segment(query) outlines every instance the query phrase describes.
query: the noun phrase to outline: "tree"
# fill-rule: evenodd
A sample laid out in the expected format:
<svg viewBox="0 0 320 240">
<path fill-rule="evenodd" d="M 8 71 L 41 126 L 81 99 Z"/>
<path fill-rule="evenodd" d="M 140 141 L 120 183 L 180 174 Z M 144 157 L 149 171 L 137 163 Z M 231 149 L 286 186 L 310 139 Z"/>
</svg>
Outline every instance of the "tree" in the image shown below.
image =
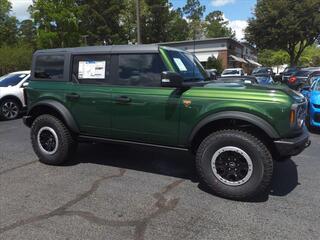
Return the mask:
<svg viewBox="0 0 320 240">
<path fill-rule="evenodd" d="M 121 22 L 121 14 L 125 8 L 127 12 L 128 11 L 125 4 L 129 1 L 121 0 L 76 0 L 77 5 L 82 8 L 81 20 L 80 29 L 82 36 L 87 39 L 87 44 L 90 45 L 115 44 L 127 43 L 123 26 L 124 22 Z M 130 11 L 134 10 L 134 8 Z M 132 21 L 136 21 L 132 19 Z"/>
<path fill-rule="evenodd" d="M 181 9 L 179 8 L 175 10 L 171 10 L 170 15 L 170 20 L 168 24 L 168 39 L 166 40 L 171 41 L 182 41 L 188 39 L 189 33 L 190 31 L 188 23 L 183 17 L 183 13 Z"/>
<path fill-rule="evenodd" d="M 218 56 L 218 58 L 216 58 L 212 56 L 213 57 L 209 57 L 206 63 L 206 69 L 216 69 L 218 73 L 221 73 L 223 70 L 223 65 L 221 60 Z"/>
<path fill-rule="evenodd" d="M 205 21 L 205 34 L 207 38 L 227 37 L 235 38 L 235 34 L 233 30 L 229 27 L 228 26 L 228 21 L 225 20 L 221 11 L 213 11 L 206 16 Z"/>
<path fill-rule="evenodd" d="M 293 66 L 297 65 L 302 53 L 307 47 L 312 45 L 320 35 L 320 0 L 280 0 L 258 0 L 254 13 L 255 17 L 250 19 L 246 31 L 245 37 L 251 44 L 255 44 L 260 49 L 269 49 L 278 50 L 280 49 L 286 51 L 290 57 L 290 65 Z"/>
<path fill-rule="evenodd" d="M 79 29 L 80 17 L 83 9 L 76 4 L 75 0 L 66 0 L 62 1 L 58 0 L 33 0 L 33 5 L 29 7 L 29 11 L 38 29 L 38 33 L 37 44 L 39 48 L 69 47 L 79 46 L 80 41 L 80 36 Z"/>
<path fill-rule="evenodd" d="M 1 0 L 0 3 L 0 46 L 5 44 L 10 45 L 14 45 L 17 41 L 17 25 L 18 21 L 15 16 L 10 16 L 10 12 L 12 8 L 11 3 L 7 0 Z"/>
<path fill-rule="evenodd" d="M 299 63 L 300 66 L 320 66 L 320 47 L 315 44 L 314 45 L 307 47 L 303 53 L 302 54 Z"/>
<path fill-rule="evenodd" d="M 33 22 L 31 19 L 27 19 L 20 22 L 19 27 L 18 38 L 19 36 L 19 41 L 24 43 L 28 43 L 35 47 L 36 35 L 36 27 L 35 27 Z"/>
<path fill-rule="evenodd" d="M 168 0 L 145 0 L 146 7 L 147 7 L 146 11 L 142 20 L 142 39 L 143 43 L 149 43 L 164 42 L 168 40 L 168 27 L 170 19 L 170 9 L 171 5 L 169 4 Z"/>
<path fill-rule="evenodd" d="M 205 11 L 206 7 L 202 5 L 201 5 L 199 0 L 187 0 L 186 4 L 183 8 L 183 12 L 186 16 L 189 21 L 190 25 L 189 27 L 190 31 L 189 36 L 190 39 L 199 39 L 203 38 L 203 25 L 201 20 Z"/>
</svg>

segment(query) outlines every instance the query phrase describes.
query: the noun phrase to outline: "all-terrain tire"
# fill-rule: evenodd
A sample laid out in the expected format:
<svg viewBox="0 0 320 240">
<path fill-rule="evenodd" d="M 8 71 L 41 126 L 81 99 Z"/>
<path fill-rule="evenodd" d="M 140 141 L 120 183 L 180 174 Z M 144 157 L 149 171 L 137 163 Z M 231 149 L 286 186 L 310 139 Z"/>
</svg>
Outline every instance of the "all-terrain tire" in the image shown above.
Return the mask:
<svg viewBox="0 0 320 240">
<path fill-rule="evenodd" d="M 212 133 L 202 141 L 197 151 L 196 158 L 196 166 L 200 181 L 206 185 L 214 194 L 230 199 L 239 200 L 248 200 L 268 190 L 272 179 L 273 171 L 273 160 L 270 152 L 264 143 L 256 137 L 249 133 L 239 130 L 229 129 L 231 130 L 223 130 Z M 252 165 L 252 169 L 250 177 L 244 182 L 238 185 L 231 185 L 230 182 L 226 183 L 224 179 L 215 170 L 215 174 L 212 165 L 213 158 L 218 159 L 213 155 L 229 147 L 240 150 L 242 154 L 246 155 L 251 159 Z M 231 163 L 227 159 L 222 158 L 219 161 Z M 229 154 L 227 150 L 225 154 Z"/>
<path fill-rule="evenodd" d="M 35 119 L 31 127 L 31 140 L 33 148 L 39 159 L 43 163 L 51 165 L 60 165 L 67 161 L 75 152 L 77 147 L 77 144 L 68 128 L 64 124 L 64 123 L 57 118 L 51 115 L 45 114 L 46 115 L 41 115 Z M 46 140 L 47 137 L 50 140 Z"/>
</svg>

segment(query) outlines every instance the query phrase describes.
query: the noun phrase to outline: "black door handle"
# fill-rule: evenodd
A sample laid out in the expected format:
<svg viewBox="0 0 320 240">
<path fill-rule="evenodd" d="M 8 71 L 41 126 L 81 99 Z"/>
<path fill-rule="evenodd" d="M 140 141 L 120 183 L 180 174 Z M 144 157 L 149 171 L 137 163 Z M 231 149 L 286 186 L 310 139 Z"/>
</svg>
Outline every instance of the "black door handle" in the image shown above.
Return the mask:
<svg viewBox="0 0 320 240">
<path fill-rule="evenodd" d="M 66 98 L 71 100 L 75 100 L 80 98 L 80 95 L 75 93 L 69 93 L 71 94 L 67 94 L 66 97 Z"/>
<path fill-rule="evenodd" d="M 115 101 L 119 103 L 127 103 L 131 102 L 131 98 L 130 98 L 126 96 L 120 96 L 116 98 Z"/>
</svg>

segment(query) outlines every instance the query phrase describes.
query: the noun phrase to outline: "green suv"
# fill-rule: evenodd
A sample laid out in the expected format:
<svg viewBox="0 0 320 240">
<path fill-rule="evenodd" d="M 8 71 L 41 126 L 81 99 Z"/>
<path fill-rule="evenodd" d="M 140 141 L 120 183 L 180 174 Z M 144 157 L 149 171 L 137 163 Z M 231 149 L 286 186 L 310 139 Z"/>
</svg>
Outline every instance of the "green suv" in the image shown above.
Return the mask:
<svg viewBox="0 0 320 240">
<path fill-rule="evenodd" d="M 273 160 L 286 158 L 301 153 L 310 143 L 308 133 L 304 125 L 306 102 L 303 97 L 290 89 L 241 84 L 215 83 L 209 79 L 207 74 L 197 59 L 191 54 L 181 50 L 155 45 L 107 46 L 44 50 L 40 50 L 34 53 L 30 81 L 25 93 L 28 105 L 28 112 L 24 119 L 24 123 L 31 128 L 31 139 L 34 150 L 41 162 L 55 165 L 62 164 L 75 152 L 78 142 L 113 142 L 142 145 L 180 150 L 188 150 L 195 155 L 196 167 L 201 181 L 207 185 L 215 194 L 231 199 L 247 199 L 267 190 L 272 179 L 273 167 Z"/>
</svg>

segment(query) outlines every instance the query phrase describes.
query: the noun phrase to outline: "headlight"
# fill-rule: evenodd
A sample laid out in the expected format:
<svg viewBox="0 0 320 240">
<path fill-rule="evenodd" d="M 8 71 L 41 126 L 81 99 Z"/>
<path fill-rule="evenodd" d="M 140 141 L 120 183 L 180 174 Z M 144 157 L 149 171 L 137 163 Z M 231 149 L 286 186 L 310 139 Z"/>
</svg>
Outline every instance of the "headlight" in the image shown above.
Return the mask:
<svg viewBox="0 0 320 240">
<path fill-rule="evenodd" d="M 301 104 L 293 104 L 290 113 L 290 126 L 294 128 L 301 128 L 303 125 L 305 121 L 306 115 L 307 103 L 305 102 Z"/>
</svg>

